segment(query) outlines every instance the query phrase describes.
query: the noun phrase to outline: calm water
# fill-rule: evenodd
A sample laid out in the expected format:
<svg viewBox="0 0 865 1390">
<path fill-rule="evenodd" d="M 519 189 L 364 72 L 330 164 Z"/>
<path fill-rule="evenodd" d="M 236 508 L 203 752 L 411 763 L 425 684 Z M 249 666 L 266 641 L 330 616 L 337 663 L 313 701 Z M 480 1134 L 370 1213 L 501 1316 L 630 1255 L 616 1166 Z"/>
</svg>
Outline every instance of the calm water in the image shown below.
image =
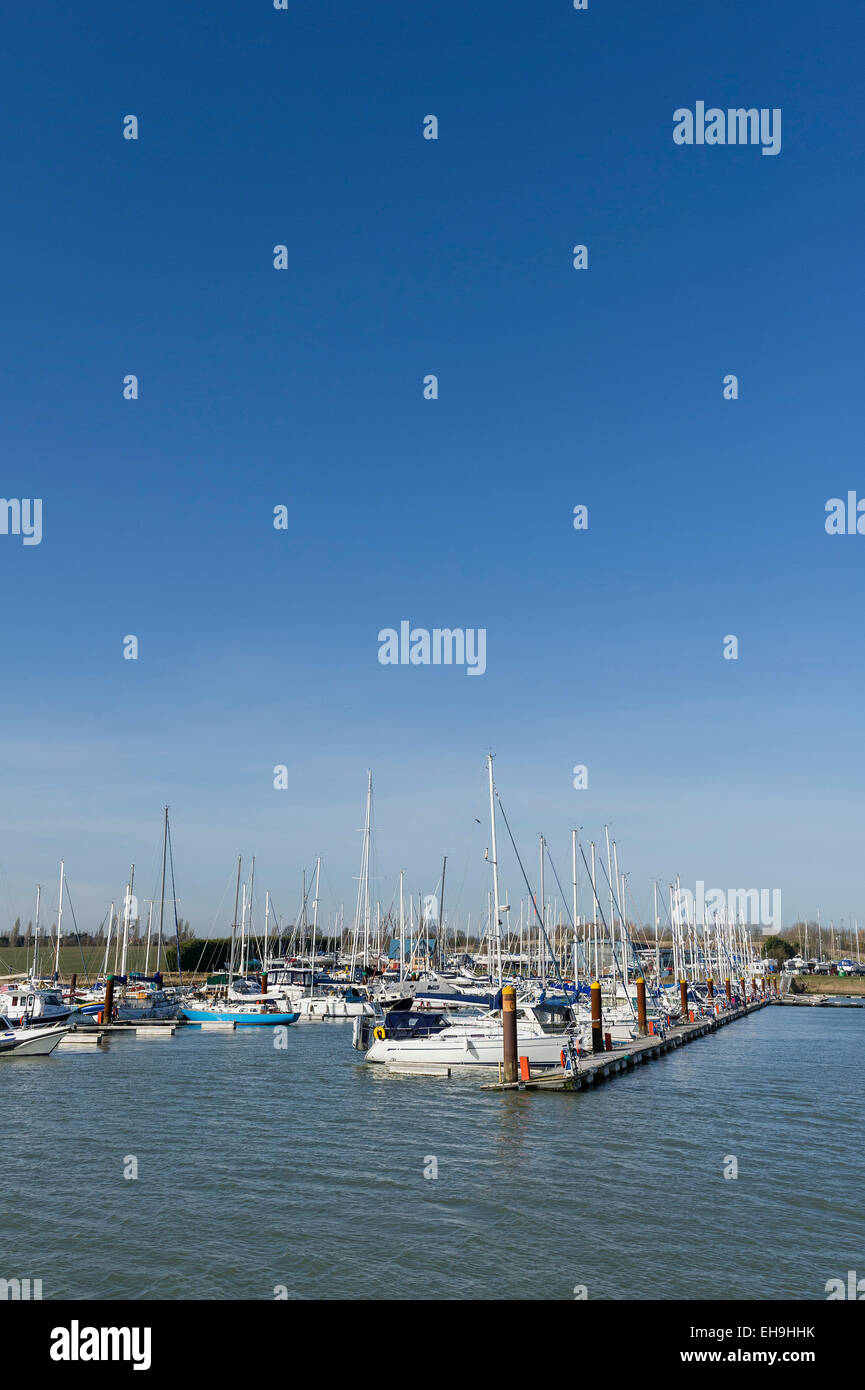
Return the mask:
<svg viewBox="0 0 865 1390">
<path fill-rule="evenodd" d="M 293 1026 L 281 1051 L 263 1029 L 211 1035 L 187 1028 L 169 1040 L 113 1040 L 108 1051 L 57 1052 L 52 1059 L 0 1063 L 4 1124 L 2 1277 L 42 1277 L 44 1298 L 270 1299 L 281 1284 L 292 1298 L 573 1298 L 574 1285 L 587 1285 L 589 1298 L 823 1299 L 825 1279 L 865 1270 L 862 1064 L 865 1010 L 771 1008 L 591 1092 L 551 1095 L 480 1093 L 480 1076 L 447 1080 L 391 1077 L 363 1063 L 346 1024 Z M 726 1154 L 738 1158 L 738 1180 L 721 1175 Z M 138 1158 L 138 1181 L 122 1177 L 127 1154 Z M 422 1176 L 426 1156 L 438 1159 L 438 1179 Z"/>
</svg>

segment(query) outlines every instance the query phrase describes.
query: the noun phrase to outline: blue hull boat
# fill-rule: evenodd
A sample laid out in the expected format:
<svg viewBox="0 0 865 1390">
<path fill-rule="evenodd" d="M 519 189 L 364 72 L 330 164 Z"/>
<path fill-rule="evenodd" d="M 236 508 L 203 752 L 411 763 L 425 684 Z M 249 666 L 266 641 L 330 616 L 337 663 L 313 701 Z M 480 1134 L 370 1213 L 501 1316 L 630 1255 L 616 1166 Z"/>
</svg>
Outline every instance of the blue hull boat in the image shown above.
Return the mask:
<svg viewBox="0 0 865 1390">
<path fill-rule="evenodd" d="M 185 1008 L 179 1014 L 191 1024 L 210 1022 L 233 1022 L 238 1026 L 267 1026 L 288 1025 L 297 1021 L 300 1016 L 297 1012 L 282 1013 L 245 1010 L 226 1010 Z"/>
</svg>

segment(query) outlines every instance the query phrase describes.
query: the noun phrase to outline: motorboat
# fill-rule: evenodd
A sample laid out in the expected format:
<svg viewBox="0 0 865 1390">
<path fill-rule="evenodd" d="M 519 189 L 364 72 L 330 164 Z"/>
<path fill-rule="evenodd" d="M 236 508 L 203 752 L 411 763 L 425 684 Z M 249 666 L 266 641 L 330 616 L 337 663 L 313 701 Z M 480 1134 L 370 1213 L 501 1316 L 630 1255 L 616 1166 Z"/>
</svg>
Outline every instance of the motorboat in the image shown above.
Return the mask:
<svg viewBox="0 0 865 1390">
<path fill-rule="evenodd" d="M 468 1016 L 449 1019 L 446 1026 L 423 1035 L 388 1037 L 385 1024 L 378 1025 L 383 1036 L 376 1037 L 366 1052 L 364 1060 L 374 1063 L 403 1062 L 453 1066 L 496 1066 L 503 1061 L 503 1022 L 501 1009 L 495 1009 Z M 575 1023 L 571 1008 L 551 1004 L 535 1005 L 518 1001 L 516 1009 L 517 1055 L 526 1057 L 530 1066 L 536 1068 L 561 1066 L 562 1053 L 568 1054 L 571 1046 L 576 1046 L 578 1051 L 588 1047 L 591 1032 Z"/>
<path fill-rule="evenodd" d="M 0 1058 L 45 1056 L 50 1054 L 69 1030 L 65 1026 L 57 1025 L 16 1027 L 7 1017 L 0 1015 Z"/>
</svg>

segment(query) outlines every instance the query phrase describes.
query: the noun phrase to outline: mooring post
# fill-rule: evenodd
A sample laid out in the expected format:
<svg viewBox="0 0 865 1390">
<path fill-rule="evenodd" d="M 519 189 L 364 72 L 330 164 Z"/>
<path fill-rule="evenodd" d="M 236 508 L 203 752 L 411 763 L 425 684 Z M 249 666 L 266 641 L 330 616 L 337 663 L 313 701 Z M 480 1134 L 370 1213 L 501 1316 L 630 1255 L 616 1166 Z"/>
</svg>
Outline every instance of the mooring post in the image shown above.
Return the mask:
<svg viewBox="0 0 865 1390">
<path fill-rule="evenodd" d="M 714 998 L 714 983 L 712 977 L 707 977 L 707 986 L 708 998 L 711 1004 Z"/>
<path fill-rule="evenodd" d="M 106 1026 L 110 1024 L 112 1015 L 114 990 L 114 974 L 107 975 L 105 993 L 101 1021 Z"/>
<path fill-rule="evenodd" d="M 744 977 L 740 977 L 739 984 L 740 988 L 741 1002 L 741 1006 L 747 1006 L 747 999 L 746 986 Z"/>
<path fill-rule="evenodd" d="M 647 1036 L 647 1030 L 646 995 L 646 988 L 644 978 L 637 978 L 636 983 L 637 1009 L 638 1032 L 640 1036 Z"/>
<path fill-rule="evenodd" d="M 752 1002 L 755 1002 L 757 998 L 757 981 L 753 976 L 751 979 L 751 996 Z"/>
<path fill-rule="evenodd" d="M 732 1004 L 732 999 L 731 979 L 727 977 L 725 979 L 725 989 L 728 1008 Z"/>
<path fill-rule="evenodd" d="M 261 982 L 261 993 L 266 995 L 268 986 L 268 971 L 263 971 L 260 976 Z"/>
<path fill-rule="evenodd" d="M 503 1051 L 503 1078 L 505 1083 L 515 1083 L 518 1079 L 516 999 L 515 987 L 506 985 L 502 991 Z"/>
<path fill-rule="evenodd" d="M 77 980 L 77 973 L 73 973 L 71 978 L 70 989 L 70 1000 L 74 1003 Z"/>
<path fill-rule="evenodd" d="M 592 1047 L 593 1053 L 600 1053 L 604 1051 L 604 1043 L 602 1025 L 601 988 L 600 982 L 593 982 L 591 986 Z"/>
<path fill-rule="evenodd" d="M 682 1022 L 688 1022 L 688 983 L 683 978 L 680 982 L 680 1003 Z"/>
</svg>

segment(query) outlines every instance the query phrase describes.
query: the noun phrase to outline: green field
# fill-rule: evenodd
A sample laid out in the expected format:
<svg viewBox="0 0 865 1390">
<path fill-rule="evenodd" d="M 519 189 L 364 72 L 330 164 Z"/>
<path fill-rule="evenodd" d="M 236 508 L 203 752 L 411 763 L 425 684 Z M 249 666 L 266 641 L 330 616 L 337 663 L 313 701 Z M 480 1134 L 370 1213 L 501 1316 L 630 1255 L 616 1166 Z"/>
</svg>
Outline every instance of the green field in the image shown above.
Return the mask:
<svg viewBox="0 0 865 1390">
<path fill-rule="evenodd" d="M 104 960 L 104 946 L 93 946 L 61 945 L 59 966 L 61 979 L 68 981 L 73 973 L 77 974 L 79 981 L 85 982 L 89 973 L 91 980 L 101 973 Z M 32 946 L 29 951 L 23 947 L 0 947 L 0 975 L 24 974 L 32 960 Z M 53 970 L 53 946 L 42 942 L 40 937 L 39 965 L 42 976 L 50 975 Z M 127 955 L 127 969 L 131 971 L 144 971 L 145 947 L 130 946 Z M 176 948 L 170 942 L 167 962 L 163 951 L 163 974 L 167 965 L 173 968 L 176 964 Z M 109 972 L 114 969 L 114 946 L 112 942 L 109 961 Z M 151 972 L 155 967 L 155 943 L 151 947 Z"/>
</svg>

